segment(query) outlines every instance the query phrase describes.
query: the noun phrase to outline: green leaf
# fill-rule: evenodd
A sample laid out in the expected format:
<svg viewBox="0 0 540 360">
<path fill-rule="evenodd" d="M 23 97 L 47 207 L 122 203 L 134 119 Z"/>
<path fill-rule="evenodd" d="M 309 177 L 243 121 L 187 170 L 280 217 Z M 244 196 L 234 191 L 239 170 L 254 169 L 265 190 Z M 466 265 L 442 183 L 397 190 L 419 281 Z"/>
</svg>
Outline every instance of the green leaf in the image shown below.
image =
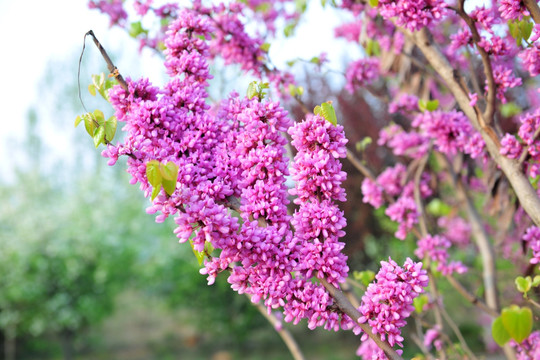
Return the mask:
<svg viewBox="0 0 540 360">
<path fill-rule="evenodd" d="M 369 137 L 365 137 L 360 141 L 356 142 L 356 150 L 359 152 L 361 152 L 365 150 L 372 142 L 372 138 L 368 136 Z"/>
<path fill-rule="evenodd" d="M 139 21 L 130 23 L 129 34 L 131 37 L 135 38 L 142 33 L 147 33 L 149 32 L 142 27 L 142 23 Z"/>
<path fill-rule="evenodd" d="M 160 163 L 160 172 L 164 179 L 169 180 L 176 180 L 178 173 L 178 167 L 174 162 L 170 161 L 165 165 L 164 165 Z"/>
<path fill-rule="evenodd" d="M 93 112 L 94 120 L 98 122 L 99 125 L 103 125 L 105 121 L 103 112 L 98 109 L 97 109 Z"/>
<path fill-rule="evenodd" d="M 436 198 L 432 200 L 431 200 L 427 206 L 426 208 L 427 212 L 437 217 L 445 216 L 449 215 L 452 211 L 452 207 L 441 200 L 437 198 Z"/>
<path fill-rule="evenodd" d="M 532 279 L 530 276 L 524 277 L 518 276 L 515 280 L 516 288 L 517 286 L 518 291 L 522 293 L 526 293 L 531 289 L 532 285 Z"/>
<path fill-rule="evenodd" d="M 96 148 L 102 143 L 104 142 L 105 130 L 106 129 L 102 126 L 99 126 L 95 131 L 93 138 L 94 144 Z"/>
<path fill-rule="evenodd" d="M 110 142 L 113 140 L 117 129 L 117 119 L 115 116 L 111 116 L 110 118 L 106 120 L 104 124 L 105 130 L 105 136 L 107 141 Z"/>
<path fill-rule="evenodd" d="M 83 119 L 81 116 L 77 116 L 75 120 L 74 127 L 77 127 L 79 124 Z"/>
<path fill-rule="evenodd" d="M 297 85 L 296 90 L 298 96 L 302 96 L 304 94 L 304 90 L 303 86 L 298 86 Z"/>
<path fill-rule="evenodd" d="M 322 110 L 321 106 L 317 105 L 317 107 L 316 105 L 313 111 L 315 115 L 321 115 Z"/>
<path fill-rule="evenodd" d="M 171 180 L 163 179 L 162 181 L 162 185 L 166 193 L 170 196 L 173 194 L 176 188 L 177 183 L 176 180 Z"/>
<path fill-rule="evenodd" d="M 153 201 L 159 194 L 161 190 L 161 184 L 159 185 L 154 187 L 151 194 L 151 200 Z"/>
<path fill-rule="evenodd" d="M 513 38 L 517 38 L 519 36 L 520 32 L 519 26 L 518 26 L 517 22 L 513 21 L 514 20 L 509 20 L 508 23 L 509 31 L 511 35 Z"/>
<path fill-rule="evenodd" d="M 291 23 L 286 26 L 285 27 L 283 31 L 285 36 L 285 37 L 289 37 L 293 35 L 295 27 L 296 27 L 296 23 L 294 22 L 292 23 Z"/>
<path fill-rule="evenodd" d="M 532 287 L 536 287 L 540 285 L 540 275 L 536 275 L 533 279 L 532 283 Z"/>
<path fill-rule="evenodd" d="M 528 40 L 530 36 L 532 33 L 533 27 L 533 23 L 528 20 L 529 19 L 525 20 L 525 19 L 521 21 L 520 22 L 519 26 L 521 34 L 521 37 L 522 35 L 523 39 Z"/>
<path fill-rule="evenodd" d="M 510 340 L 510 336 L 506 330 L 503 324 L 503 322 L 501 316 L 498 316 L 494 321 L 492 325 L 492 336 L 494 340 L 498 345 L 502 347 Z"/>
<path fill-rule="evenodd" d="M 261 48 L 261 50 L 267 53 L 268 53 L 269 50 L 271 45 L 271 44 L 266 42 L 262 44 L 260 48 Z"/>
<path fill-rule="evenodd" d="M 369 5 L 373 7 L 377 7 L 379 2 L 378 0 L 369 0 Z"/>
<path fill-rule="evenodd" d="M 513 339 L 518 343 L 520 343 L 528 337 L 532 329 L 532 312 L 529 308 L 525 307 L 521 308 L 516 305 L 512 305 L 507 307 L 502 310 L 501 316 L 504 327 L 512 339 Z"/>
<path fill-rule="evenodd" d="M 370 270 L 365 270 L 367 271 L 354 271 L 353 273 L 354 279 L 361 282 L 364 286 L 368 286 L 373 280 L 375 278 L 375 274 L 374 272 Z"/>
<path fill-rule="evenodd" d="M 294 97 L 295 95 L 296 97 L 296 86 L 293 84 L 289 84 L 288 89 L 289 94 Z"/>
<path fill-rule="evenodd" d="M 325 102 L 321 104 L 321 112 L 325 119 L 327 120 L 334 125 L 337 125 L 337 119 L 335 111 L 332 105 L 332 102 L 328 101 L 330 102 Z"/>
<path fill-rule="evenodd" d="M 439 100 L 435 99 L 436 100 L 431 100 L 427 102 L 426 107 L 427 110 L 431 112 L 437 110 L 437 109 L 439 105 Z"/>
<path fill-rule="evenodd" d="M 202 265 L 205 256 L 204 252 L 201 252 L 195 249 L 193 241 L 190 239 L 189 241 L 193 252 L 200 266 L 201 265 Z"/>
<path fill-rule="evenodd" d="M 157 160 L 152 160 L 147 162 L 146 167 L 146 175 L 149 182 L 153 187 L 158 187 L 161 185 L 162 181 L 162 176 L 160 170 L 159 172 L 160 162 Z"/>
<path fill-rule="evenodd" d="M 85 124 L 85 128 L 88 134 L 93 137 L 95 132 L 96 127 L 96 123 L 95 123 L 93 114 L 92 113 L 88 113 L 83 115 L 84 122 Z"/>
<path fill-rule="evenodd" d="M 426 110 L 426 105 L 427 107 L 426 101 L 425 101 L 421 99 L 419 99 L 418 102 L 418 106 L 420 111 L 422 111 L 422 112 Z"/>
<path fill-rule="evenodd" d="M 248 85 L 247 94 L 248 99 L 251 99 L 258 94 L 257 87 L 257 82 L 255 81 L 253 81 Z"/>
<path fill-rule="evenodd" d="M 89 85 L 88 86 L 88 90 L 92 96 L 95 96 L 96 94 L 96 89 L 95 85 L 91 84 Z"/>
<path fill-rule="evenodd" d="M 426 306 L 429 302 L 429 299 L 427 295 L 421 295 L 413 299 L 413 305 L 417 313 L 421 313 L 423 311 L 425 304 Z"/>
<path fill-rule="evenodd" d="M 311 63 L 316 64 L 318 64 L 316 65 L 320 64 L 320 58 L 316 56 L 315 56 L 311 58 L 310 61 Z"/>
<path fill-rule="evenodd" d="M 523 111 L 522 110 L 515 102 L 507 102 L 509 103 L 502 104 L 500 107 L 501 111 L 501 115 L 504 117 L 511 117 L 519 114 Z"/>
</svg>

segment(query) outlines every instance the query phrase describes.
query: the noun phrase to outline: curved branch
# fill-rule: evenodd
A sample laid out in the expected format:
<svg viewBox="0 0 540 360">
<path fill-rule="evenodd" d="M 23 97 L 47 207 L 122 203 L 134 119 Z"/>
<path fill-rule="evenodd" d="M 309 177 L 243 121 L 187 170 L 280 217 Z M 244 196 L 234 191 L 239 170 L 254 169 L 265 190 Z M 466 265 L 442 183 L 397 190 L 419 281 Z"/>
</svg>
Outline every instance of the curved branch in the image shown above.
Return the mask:
<svg viewBox="0 0 540 360">
<path fill-rule="evenodd" d="M 383 350 L 387 357 L 392 360 L 401 360 L 403 359 L 387 342 L 382 340 L 378 335 L 373 333 L 369 325 L 365 323 L 358 323 L 357 321 L 361 316 L 360 312 L 353 306 L 342 292 L 324 279 L 319 279 L 320 282 L 327 290 L 334 299 L 338 308 L 356 322 L 367 335 L 376 343 L 379 348 Z"/>
<path fill-rule="evenodd" d="M 300 348 L 291 333 L 286 329 L 281 327 L 280 321 L 274 316 L 268 313 L 267 309 L 261 303 L 254 304 L 259 311 L 272 325 L 284 342 L 295 360 L 306 360 Z"/>
<path fill-rule="evenodd" d="M 540 24 L 540 8 L 536 0 L 523 0 L 522 2 L 529 11 L 535 23 Z"/>
<path fill-rule="evenodd" d="M 449 90 L 451 91 L 464 114 L 469 118 L 472 124 L 480 133 L 486 145 L 487 150 L 493 160 L 497 163 L 508 179 L 514 190 L 523 208 L 537 226 L 540 226 L 540 199 L 528 179 L 522 171 L 520 164 L 517 160 L 510 159 L 500 154 L 500 143 L 497 135 L 492 127 L 484 123 L 482 116 L 470 105 L 470 101 L 467 93 L 460 83 L 461 79 L 438 48 L 434 46 L 428 41 L 425 29 L 424 30 L 413 33 L 405 29 L 400 29 L 414 41 L 417 46 L 423 53 L 427 60 L 437 71 L 445 81 Z"/>
</svg>

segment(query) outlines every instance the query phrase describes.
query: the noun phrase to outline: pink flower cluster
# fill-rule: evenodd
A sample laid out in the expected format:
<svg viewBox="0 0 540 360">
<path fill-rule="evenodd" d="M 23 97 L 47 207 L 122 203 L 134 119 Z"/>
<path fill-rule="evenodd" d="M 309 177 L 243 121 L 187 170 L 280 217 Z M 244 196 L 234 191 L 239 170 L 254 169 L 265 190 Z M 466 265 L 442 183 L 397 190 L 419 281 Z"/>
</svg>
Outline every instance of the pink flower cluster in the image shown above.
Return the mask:
<svg viewBox="0 0 540 360">
<path fill-rule="evenodd" d="M 90 9 L 97 9 L 106 14 L 110 17 L 110 26 L 117 25 L 124 26 L 126 20 L 128 16 L 127 12 L 123 8 L 123 0 L 91 0 L 87 3 Z"/>
<path fill-rule="evenodd" d="M 388 20 L 392 18 L 396 17 L 396 25 L 405 27 L 411 31 L 415 31 L 430 25 L 434 22 L 441 19 L 444 15 L 447 4 L 442 0 L 379 0 L 378 6 L 382 17 Z"/>
<path fill-rule="evenodd" d="M 437 149 L 443 153 L 451 155 L 460 152 L 468 154 L 473 158 L 480 156 L 484 150 L 485 144 L 481 136 L 472 126 L 466 117 L 463 113 L 455 110 L 448 112 L 437 110 L 431 112 L 427 111 L 417 116 L 412 122 L 412 126 L 418 128 L 429 138 L 433 141 Z"/>
<path fill-rule="evenodd" d="M 532 226 L 525 231 L 527 232 L 523 235 L 522 239 L 527 242 L 528 246 L 532 251 L 532 257 L 530 261 L 531 264 L 540 264 L 540 228 L 536 227 L 537 226 Z"/>
<path fill-rule="evenodd" d="M 493 75 L 496 87 L 496 96 L 503 104 L 507 102 L 505 94 L 509 89 L 522 85 L 522 79 L 514 75 L 514 71 L 510 68 L 503 65 L 495 65 L 493 71 Z M 487 79 L 486 81 L 485 90 L 488 91 Z"/>
<path fill-rule="evenodd" d="M 525 16 L 531 15 L 521 0 L 499 0 L 500 5 L 498 9 L 503 19 L 508 20 L 513 19 L 517 19 L 521 20 Z"/>
<path fill-rule="evenodd" d="M 304 121 L 297 124 L 289 130 L 292 140 L 292 145 L 298 150 L 291 171 L 292 178 L 296 181 L 295 188 L 290 191 L 291 195 L 296 195 L 295 203 L 300 204 L 299 209 L 295 211 L 291 224 L 295 229 L 295 238 L 303 244 L 300 254 L 299 271 L 307 278 L 312 277 L 312 272 L 319 278 L 325 277 L 328 281 L 336 286 L 345 280 L 348 270 L 346 263 L 346 257 L 341 251 L 345 244 L 337 240 L 345 234 L 343 229 L 346 223 L 343 213 L 333 201 L 346 201 L 345 193 L 341 185 L 346 178 L 346 173 L 342 171 L 339 159 L 346 157 L 345 145 L 348 141 L 344 136 L 343 127 L 339 125 L 333 125 L 328 121 L 320 116 L 308 116 Z"/>
<path fill-rule="evenodd" d="M 378 334 L 392 346 L 396 345 L 403 347 L 402 343 L 401 328 L 407 324 L 406 320 L 414 310 L 413 299 L 423 292 L 429 281 L 426 271 L 422 269 L 422 262 L 415 263 L 408 257 L 402 268 L 389 258 L 388 262 L 381 260 L 381 268 L 376 276 L 376 281 L 369 285 L 362 299 L 362 303 L 359 309 L 362 316 L 357 320 L 361 323 L 368 323 L 372 328 L 374 333 Z M 363 333 L 361 340 L 366 341 L 369 337 Z"/>
<path fill-rule="evenodd" d="M 434 327 L 427 330 L 425 335 L 424 338 L 424 345 L 428 350 L 433 346 L 438 351 L 442 349 L 443 343 L 441 338 L 442 330 L 440 326 L 439 325 L 435 325 Z"/>
<path fill-rule="evenodd" d="M 373 58 L 364 58 L 351 62 L 348 66 L 345 77 L 346 77 L 346 83 L 345 87 L 351 94 L 355 92 L 358 88 L 363 87 L 370 84 L 378 78 L 380 74 L 380 60 L 377 58 Z"/>
<path fill-rule="evenodd" d="M 532 332 L 526 339 L 519 344 L 512 340 L 510 341 L 510 345 L 515 348 L 516 352 L 516 360 L 535 360 L 540 359 L 540 346 L 537 345 L 540 344 L 540 331 L 537 330 Z"/>
<path fill-rule="evenodd" d="M 540 176 L 540 141 L 535 134 L 540 126 L 540 109 L 532 113 L 526 113 L 520 116 L 520 120 L 521 124 L 518 133 L 521 141 L 511 134 L 506 134 L 501 140 L 501 146 L 500 153 L 508 157 L 515 159 L 521 156 L 523 151 L 527 151 L 529 156 L 529 160 L 525 163 L 528 174 L 532 177 Z"/>
<path fill-rule="evenodd" d="M 540 44 L 533 44 L 532 46 L 525 49 L 518 55 L 523 62 L 523 67 L 528 71 L 531 76 L 536 76 L 540 74 Z"/>
<path fill-rule="evenodd" d="M 437 263 L 437 270 L 441 272 L 444 275 L 450 275 L 455 272 L 461 274 L 467 271 L 467 269 L 461 262 L 457 261 L 448 262 L 449 255 L 448 250 L 452 244 L 446 237 L 439 235 L 431 236 L 433 235 L 427 235 L 418 241 L 417 244 L 418 248 L 415 250 L 415 254 L 421 259 L 429 259 L 429 260 Z"/>
<path fill-rule="evenodd" d="M 398 228 L 394 236 L 404 241 L 408 233 L 418 221 L 418 213 L 414 197 L 414 182 L 410 181 L 406 182 L 407 176 L 407 171 L 405 166 L 401 164 L 397 164 L 396 166 L 388 168 L 377 177 L 374 181 L 368 178 L 364 179 L 361 186 L 363 197 L 363 201 L 370 204 L 377 209 L 385 203 L 384 194 L 392 198 L 399 195 L 396 201 L 391 203 L 385 211 L 386 215 L 392 220 L 398 222 Z M 422 197 L 427 197 L 431 195 L 431 190 L 428 184 L 429 180 L 429 176 L 426 172 L 422 177 L 420 183 L 420 193 Z"/>
</svg>

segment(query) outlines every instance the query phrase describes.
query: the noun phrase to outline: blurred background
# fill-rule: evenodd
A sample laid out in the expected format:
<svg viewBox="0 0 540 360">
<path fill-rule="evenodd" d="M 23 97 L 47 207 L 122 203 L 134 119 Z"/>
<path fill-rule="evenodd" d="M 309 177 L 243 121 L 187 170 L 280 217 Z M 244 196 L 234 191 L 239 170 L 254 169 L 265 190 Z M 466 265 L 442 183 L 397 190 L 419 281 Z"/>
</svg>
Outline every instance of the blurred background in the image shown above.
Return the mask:
<svg viewBox="0 0 540 360">
<path fill-rule="evenodd" d="M 88 9 L 85 0 L 16 1 L 0 0 L 0 33 L 2 37 L 2 62 L 0 159 L 0 357 L 6 360 L 23 359 L 164 359 L 290 359 L 287 349 L 273 328 L 247 299 L 233 292 L 223 276 L 212 286 L 207 286 L 205 277 L 199 274 L 199 265 L 189 246 L 178 244 L 171 223 L 159 224 L 143 210 L 149 205 L 136 186 L 131 186 L 122 161 L 109 168 L 82 127 L 74 128 L 74 118 L 84 112 L 78 94 L 77 72 L 80 60 L 80 94 L 88 111 L 100 108 L 107 118 L 113 114 L 109 104 L 87 93 L 92 74 L 107 73 L 106 65 L 91 40 L 87 38 L 84 56 L 80 59 L 84 34 L 92 29 L 124 76 L 149 78 L 157 85 L 165 81 L 161 58 L 153 53 L 139 50 L 139 44 L 124 31 L 110 26 L 107 17 Z M 380 112 L 374 99 L 363 93 L 353 94 L 337 91 L 343 83 L 343 74 L 314 72 L 309 60 L 323 51 L 320 45 L 333 37 L 332 27 L 343 19 L 311 1 L 303 23 L 296 29 L 296 39 L 279 39 L 272 45 L 270 56 L 278 66 L 285 63 L 292 52 L 308 61 L 296 63 L 293 70 L 306 90 L 306 102 L 312 106 L 331 99 L 335 101 L 352 145 L 367 136 L 376 137 L 379 129 L 389 121 L 388 115 Z M 406 254 L 411 254 L 414 243 L 397 241 L 392 237 L 396 225 L 382 220 L 384 209 L 374 213 L 369 207 L 361 205 L 360 175 L 346 162 L 348 202 L 342 206 L 348 219 L 346 246 L 350 269 L 378 271 L 378 259 L 391 257 L 402 264 Z M 311 331 L 303 324 L 289 327 L 308 359 L 353 359 L 360 340 L 350 332 Z M 216 78 L 210 91 L 213 97 L 219 99 L 235 88 L 241 93 L 251 79 L 239 80 L 239 69 L 224 70 L 218 64 L 212 70 Z M 361 51 L 334 40 L 328 56 L 332 67 L 342 69 L 348 58 L 356 58 Z M 381 168 L 388 154 L 368 149 L 369 163 L 376 170 Z M 479 333 L 474 316 L 462 331 L 470 334 Z M 285 104 L 295 119 L 304 117 L 301 109 L 294 104 Z M 317 44 L 304 41 L 308 33 L 321 41 Z M 405 357 L 415 353 L 414 345 L 407 344 Z M 327 27 L 318 26 L 317 20 L 324 16 Z"/>
</svg>

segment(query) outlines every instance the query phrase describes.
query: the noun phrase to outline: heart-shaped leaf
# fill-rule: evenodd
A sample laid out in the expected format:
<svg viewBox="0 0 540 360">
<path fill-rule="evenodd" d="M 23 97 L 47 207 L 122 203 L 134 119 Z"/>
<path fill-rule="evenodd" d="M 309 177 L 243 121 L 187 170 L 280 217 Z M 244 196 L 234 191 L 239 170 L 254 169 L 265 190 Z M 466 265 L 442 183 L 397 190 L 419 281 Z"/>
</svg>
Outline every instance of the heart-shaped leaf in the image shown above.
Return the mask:
<svg viewBox="0 0 540 360">
<path fill-rule="evenodd" d="M 506 330 L 503 324 L 501 316 L 500 316 L 495 319 L 495 320 L 492 325 L 492 336 L 494 340 L 498 345 L 502 347 L 510 340 L 510 336 Z"/>
<path fill-rule="evenodd" d="M 532 280 L 530 276 L 524 277 L 519 276 L 515 279 L 515 283 L 517 288 L 519 292 L 523 293 L 527 293 L 531 288 L 532 284 Z"/>
<path fill-rule="evenodd" d="M 516 305 L 510 305 L 512 306 L 503 309 L 501 315 L 503 325 L 506 330 L 512 339 L 514 339 L 517 343 L 521 343 L 525 339 L 528 337 L 532 329 L 532 311 L 528 308 L 525 307 L 521 308 Z"/>
<path fill-rule="evenodd" d="M 149 182 L 153 187 L 158 187 L 160 186 L 162 182 L 162 178 L 161 173 L 159 170 L 160 162 L 156 160 L 152 160 L 147 162 L 146 167 L 146 175 Z"/>
</svg>

